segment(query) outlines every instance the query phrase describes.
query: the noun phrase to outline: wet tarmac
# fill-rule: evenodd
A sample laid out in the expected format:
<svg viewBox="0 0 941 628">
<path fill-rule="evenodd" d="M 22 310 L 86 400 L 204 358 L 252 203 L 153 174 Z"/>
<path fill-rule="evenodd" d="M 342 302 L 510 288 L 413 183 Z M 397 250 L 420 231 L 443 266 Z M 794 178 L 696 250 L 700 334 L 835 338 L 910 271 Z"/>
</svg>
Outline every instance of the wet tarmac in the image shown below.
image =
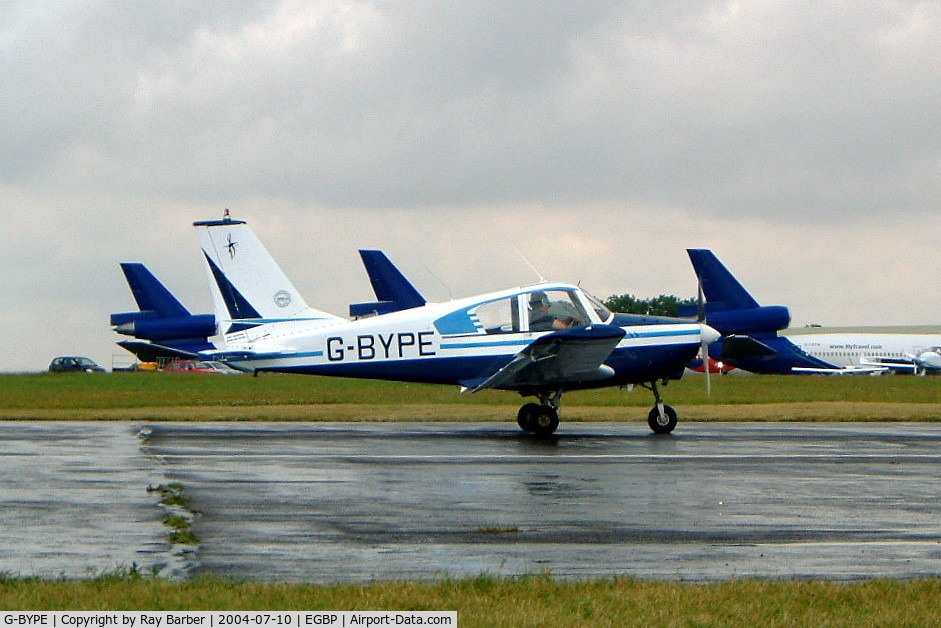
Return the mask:
<svg viewBox="0 0 941 628">
<path fill-rule="evenodd" d="M 420 424 L 174 423 L 1 423 L 0 428 L 0 573 L 80 576 L 134 563 L 142 570 L 177 578 L 193 573 L 296 582 L 358 581 L 547 573 L 562 578 L 624 577 L 706 580 L 740 577 L 903 578 L 941 574 L 941 424 L 813 424 L 681 423 L 672 436 L 653 436 L 643 423 L 564 424 L 554 439 L 535 440 L 508 423 Z M 187 549 L 167 542 L 158 495 L 146 487 L 179 482 L 198 513 L 193 528 L 201 544 Z"/>
</svg>

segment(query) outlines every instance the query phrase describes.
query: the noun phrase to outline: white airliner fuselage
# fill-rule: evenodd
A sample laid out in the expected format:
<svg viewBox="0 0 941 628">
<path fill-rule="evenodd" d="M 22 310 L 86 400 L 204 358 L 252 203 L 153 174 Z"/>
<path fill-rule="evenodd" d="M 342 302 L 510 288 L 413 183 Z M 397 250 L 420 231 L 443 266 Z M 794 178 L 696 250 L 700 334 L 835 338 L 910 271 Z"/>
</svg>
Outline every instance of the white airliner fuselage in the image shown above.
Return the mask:
<svg viewBox="0 0 941 628">
<path fill-rule="evenodd" d="M 788 335 L 789 339 L 809 355 L 826 361 L 834 365 L 846 368 L 863 367 L 885 367 L 890 370 L 913 372 L 919 374 L 941 370 L 941 334 L 849 333 L 811 333 Z"/>
</svg>

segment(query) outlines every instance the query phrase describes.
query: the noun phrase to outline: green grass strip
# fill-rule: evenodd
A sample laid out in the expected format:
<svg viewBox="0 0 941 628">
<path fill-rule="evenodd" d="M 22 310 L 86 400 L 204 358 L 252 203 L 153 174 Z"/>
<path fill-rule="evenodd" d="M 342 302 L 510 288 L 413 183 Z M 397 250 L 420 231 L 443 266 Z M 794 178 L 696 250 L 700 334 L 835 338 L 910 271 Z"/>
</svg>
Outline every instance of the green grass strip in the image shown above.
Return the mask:
<svg viewBox="0 0 941 628">
<path fill-rule="evenodd" d="M 582 582 L 560 582 L 544 576 L 508 579 L 485 577 L 454 581 L 323 586 L 241 582 L 205 578 L 179 583 L 116 576 L 83 581 L 0 580 L 0 606 L 6 610 L 457 610 L 462 628 L 481 626 L 820 626 L 936 626 L 941 616 L 941 578 L 905 581 L 873 580 L 853 582 L 750 580 L 713 583 L 670 583 L 621 579 Z"/>
<path fill-rule="evenodd" d="M 443 421 L 458 420 L 513 421 L 522 398 L 512 392 L 490 391 L 466 395 L 459 394 L 456 387 L 307 376 L 264 374 L 258 377 L 159 373 L 123 373 L 106 375 L 66 374 L 0 375 L 0 419 L 180 421 L 195 420 L 346 421 Z M 712 395 L 706 395 L 704 378 L 688 376 L 663 388 L 664 400 L 677 409 L 682 420 L 885 420 L 930 421 L 941 419 L 941 377 L 893 376 L 735 376 L 713 377 Z M 607 389 L 565 393 L 562 409 L 563 421 L 642 421 L 653 400 L 648 390 Z"/>
</svg>

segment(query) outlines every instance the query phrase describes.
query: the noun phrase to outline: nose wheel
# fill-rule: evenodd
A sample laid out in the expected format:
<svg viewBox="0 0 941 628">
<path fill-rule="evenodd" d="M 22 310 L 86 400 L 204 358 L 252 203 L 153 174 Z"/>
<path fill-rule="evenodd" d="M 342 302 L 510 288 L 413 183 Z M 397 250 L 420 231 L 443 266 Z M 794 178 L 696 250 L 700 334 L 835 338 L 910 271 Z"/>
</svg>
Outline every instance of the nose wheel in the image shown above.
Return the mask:
<svg viewBox="0 0 941 628">
<path fill-rule="evenodd" d="M 658 434 L 666 434 L 672 432 L 677 424 L 677 415 L 675 411 L 672 407 L 660 403 L 653 407 L 648 416 L 648 424 L 652 431 Z"/>
<path fill-rule="evenodd" d="M 657 434 L 667 434 L 673 431 L 677 424 L 677 414 L 673 408 L 663 403 L 656 380 L 648 386 L 641 384 L 653 392 L 655 400 L 655 404 L 648 415 L 648 424 L 651 430 Z"/>
</svg>

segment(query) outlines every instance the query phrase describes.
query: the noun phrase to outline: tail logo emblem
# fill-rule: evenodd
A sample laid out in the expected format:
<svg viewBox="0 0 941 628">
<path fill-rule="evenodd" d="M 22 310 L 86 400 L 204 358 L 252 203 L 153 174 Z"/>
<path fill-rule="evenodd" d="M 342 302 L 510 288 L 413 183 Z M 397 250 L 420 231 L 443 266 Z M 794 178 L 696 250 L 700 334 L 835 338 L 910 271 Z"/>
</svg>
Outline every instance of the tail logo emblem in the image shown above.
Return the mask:
<svg viewBox="0 0 941 628">
<path fill-rule="evenodd" d="M 273 299 L 276 306 L 280 308 L 284 308 L 288 306 L 291 302 L 291 296 L 288 292 L 284 290 L 280 290 L 274 294 Z"/>
<path fill-rule="evenodd" d="M 230 256 L 230 259 L 234 259 L 236 250 L 236 247 L 238 243 L 232 240 L 231 234 L 228 234 L 226 247 Z"/>
</svg>

